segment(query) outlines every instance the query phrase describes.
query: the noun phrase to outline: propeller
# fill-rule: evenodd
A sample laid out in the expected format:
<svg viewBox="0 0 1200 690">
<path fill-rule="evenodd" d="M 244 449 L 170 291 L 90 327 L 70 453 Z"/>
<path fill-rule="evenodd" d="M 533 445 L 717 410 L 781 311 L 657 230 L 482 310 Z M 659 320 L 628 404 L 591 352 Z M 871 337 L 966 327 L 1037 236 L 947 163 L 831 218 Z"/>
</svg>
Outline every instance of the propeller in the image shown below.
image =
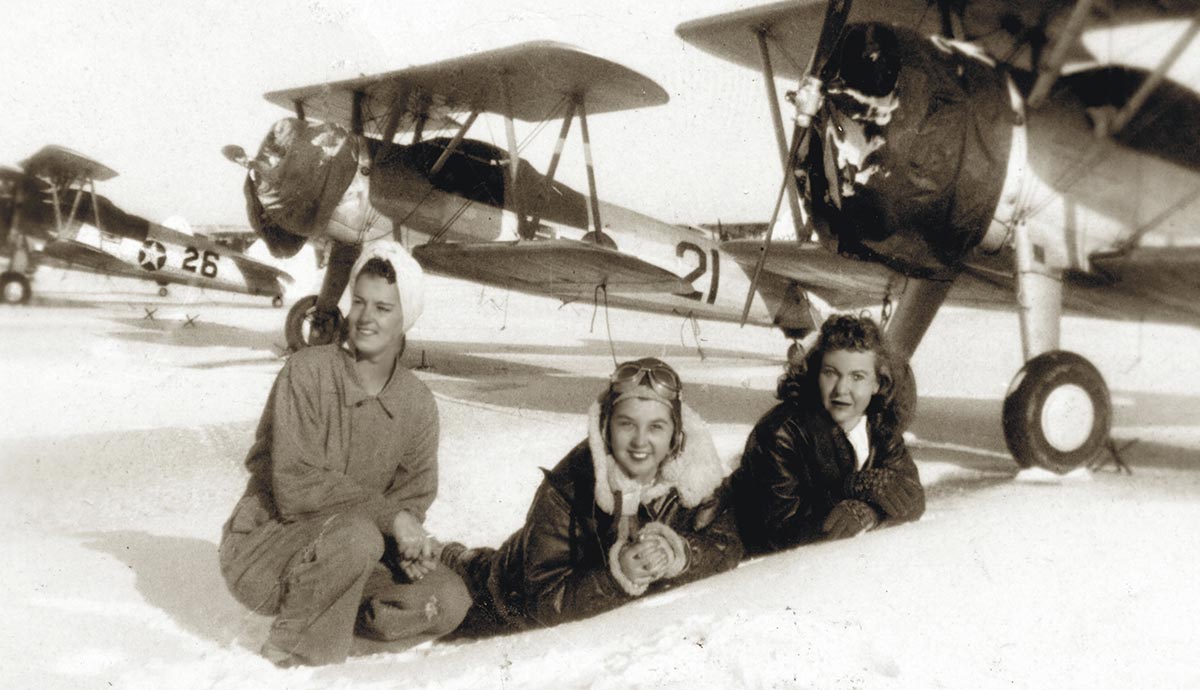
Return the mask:
<svg viewBox="0 0 1200 690">
<path fill-rule="evenodd" d="M 793 171 L 797 163 L 807 155 L 813 119 L 822 106 L 824 99 L 824 85 L 818 74 L 831 57 L 843 31 L 853 0 L 830 0 L 827 4 L 820 35 L 794 96 L 789 98 L 797 110 L 790 148 L 784 168 L 784 178 L 779 190 L 760 254 L 757 261 L 741 317 L 741 325 L 745 326 L 761 272 L 766 260 L 773 232 L 787 185 L 792 182 Z M 800 204 L 805 220 L 811 215 L 806 195 L 801 195 Z"/>
<path fill-rule="evenodd" d="M 249 159 L 242 147 L 237 145 L 227 145 L 221 148 L 222 155 L 228 160 L 243 167 L 249 167 Z"/>
</svg>

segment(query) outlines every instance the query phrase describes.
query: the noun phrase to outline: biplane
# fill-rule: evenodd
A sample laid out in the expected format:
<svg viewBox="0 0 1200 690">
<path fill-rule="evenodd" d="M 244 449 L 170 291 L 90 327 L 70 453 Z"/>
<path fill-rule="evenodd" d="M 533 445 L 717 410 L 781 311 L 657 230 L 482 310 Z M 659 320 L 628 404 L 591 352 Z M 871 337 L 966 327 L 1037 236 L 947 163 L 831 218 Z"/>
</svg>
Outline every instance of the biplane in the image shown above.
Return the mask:
<svg viewBox="0 0 1200 690">
<path fill-rule="evenodd" d="M 275 123 L 252 159 L 238 146 L 224 147 L 226 157 L 249 170 L 244 183 L 250 221 L 276 256 L 288 257 L 309 241 L 323 243 L 327 268 L 320 294 L 295 303 L 284 330 L 293 349 L 333 339 L 341 317 L 336 307 L 363 244 L 390 235 L 405 243 L 425 269 L 463 279 L 571 301 L 602 301 L 607 305 L 703 319 L 738 321 L 749 286 L 749 266 L 728 255 L 710 231 L 670 224 L 599 199 L 587 119 L 594 115 L 667 103 L 667 93 L 646 76 L 575 47 L 551 42 L 533 42 L 367 77 L 267 93 L 266 99 L 296 113 Z M 787 280 L 770 276 L 758 282 L 746 317 L 749 322 L 800 334 L 813 328 L 813 304 Z M 544 174 L 519 155 L 516 121 L 539 124 L 561 120 L 556 146 Z M 555 179 L 570 131 L 577 120 L 589 189 L 583 194 Z M 503 117 L 506 147 L 466 136 L 482 114 Z"/>
<path fill-rule="evenodd" d="M 168 284 L 194 285 L 203 288 L 270 297 L 276 307 L 281 306 L 285 283 L 292 281 L 287 273 L 252 259 L 217 241 L 159 225 L 124 211 L 96 191 L 95 183 L 113 178 L 118 174 L 108 167 L 69 149 L 53 145 L 44 147 L 16 168 L 0 168 L 0 247 L 9 260 L 6 270 L 0 275 L 0 292 L 5 303 L 27 303 L 32 295 L 31 277 L 43 262 L 59 263 L 70 269 L 137 278 L 158 283 L 160 296 L 166 296 Z"/>
<path fill-rule="evenodd" d="M 721 58 L 762 72 L 784 176 L 778 193 L 796 207 L 798 243 L 749 242 L 746 249 L 759 255 L 764 271 L 788 277 L 837 308 L 873 299 L 882 309 L 891 344 L 910 358 L 943 301 L 1017 306 L 1025 365 L 1013 379 L 1003 405 L 1003 433 L 1017 462 L 1063 472 L 1096 459 L 1111 446 L 1111 400 L 1104 378 L 1086 358 L 1059 348 L 1063 309 L 1092 316 L 1200 323 L 1200 42 L 1200 3 L 1189 1 L 897 0 L 808 0 L 773 4 L 686 22 L 675 31 L 682 39 Z M 790 141 L 775 86 L 776 76 L 795 86 Z"/>
</svg>

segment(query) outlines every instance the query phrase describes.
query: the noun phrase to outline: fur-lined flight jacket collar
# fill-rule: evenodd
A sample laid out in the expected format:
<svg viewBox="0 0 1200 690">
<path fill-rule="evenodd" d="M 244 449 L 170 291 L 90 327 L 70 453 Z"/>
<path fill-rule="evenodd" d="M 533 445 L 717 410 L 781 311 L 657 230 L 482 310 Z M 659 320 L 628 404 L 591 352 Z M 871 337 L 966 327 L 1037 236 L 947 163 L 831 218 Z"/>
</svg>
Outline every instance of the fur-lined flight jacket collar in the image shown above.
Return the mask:
<svg viewBox="0 0 1200 690">
<path fill-rule="evenodd" d="M 672 488 L 678 491 L 682 505 L 688 508 L 697 506 L 710 496 L 733 471 L 734 467 L 727 467 L 718 454 L 706 424 L 687 404 L 681 404 L 681 416 L 685 440 L 682 451 L 664 461 L 653 485 L 644 486 L 625 475 L 607 449 L 600 423 L 600 402 L 594 402 L 589 409 L 588 443 L 595 476 L 594 496 L 597 508 L 610 515 L 634 515 L 639 504 L 645 504 L 669 493 Z M 620 492 L 623 506 L 614 514 L 615 492 Z"/>
</svg>

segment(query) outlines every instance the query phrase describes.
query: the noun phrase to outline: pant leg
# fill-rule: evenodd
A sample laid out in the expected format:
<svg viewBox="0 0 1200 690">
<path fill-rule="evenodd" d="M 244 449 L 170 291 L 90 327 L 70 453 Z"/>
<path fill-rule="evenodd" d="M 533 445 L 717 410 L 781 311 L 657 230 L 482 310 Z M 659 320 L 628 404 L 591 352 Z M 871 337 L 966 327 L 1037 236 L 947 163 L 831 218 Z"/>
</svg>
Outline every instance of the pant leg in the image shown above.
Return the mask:
<svg viewBox="0 0 1200 690">
<path fill-rule="evenodd" d="M 313 521 L 317 528 L 312 539 L 292 556 L 281 574 L 278 612 L 269 634 L 267 644 L 308 664 L 340 663 L 348 655 L 364 586 L 383 553 L 384 547 L 383 536 L 372 519 L 364 514 L 351 512 Z M 312 532 L 312 525 L 305 531 Z"/>
<path fill-rule="evenodd" d="M 393 641 L 420 635 L 442 636 L 454 630 L 462 621 L 471 605 L 471 598 L 463 581 L 457 574 L 439 563 L 435 568 L 418 581 L 408 581 L 403 575 L 398 576 L 405 581 L 398 582 L 384 566 L 377 568 L 366 587 L 356 630 L 360 635 L 378 640 Z"/>
</svg>

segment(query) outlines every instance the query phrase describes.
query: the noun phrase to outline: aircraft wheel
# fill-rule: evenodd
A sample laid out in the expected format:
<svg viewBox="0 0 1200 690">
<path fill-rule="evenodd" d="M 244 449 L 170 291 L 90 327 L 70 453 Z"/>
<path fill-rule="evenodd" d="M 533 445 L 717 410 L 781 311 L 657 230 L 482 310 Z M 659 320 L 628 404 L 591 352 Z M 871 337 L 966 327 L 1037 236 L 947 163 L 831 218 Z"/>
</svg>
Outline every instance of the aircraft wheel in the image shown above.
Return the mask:
<svg viewBox="0 0 1200 690">
<path fill-rule="evenodd" d="M 1003 405 L 1003 422 L 1006 444 L 1020 467 L 1037 465 L 1062 474 L 1094 459 L 1104 448 L 1108 440 L 1111 426 L 1111 398 L 1103 377 L 1087 359 L 1068 351 L 1051 351 L 1029 360 L 1013 379 Z"/>
<path fill-rule="evenodd" d="M 271 303 L 273 307 L 278 308 L 282 307 L 283 303 L 283 299 L 282 296 L 277 295 L 272 298 Z"/>
<path fill-rule="evenodd" d="M 7 304 L 27 304 L 31 297 L 32 291 L 29 279 L 26 275 L 16 271 L 7 271 L 0 275 L 0 299 Z"/>
<path fill-rule="evenodd" d="M 320 313 L 316 311 L 317 295 L 310 295 L 296 302 L 288 312 L 285 325 L 285 336 L 288 345 L 294 352 L 309 346 L 321 345 L 334 342 L 341 335 L 343 318 L 339 310 L 335 308 L 330 312 Z"/>
<path fill-rule="evenodd" d="M 158 295 L 161 297 L 166 297 L 168 294 L 168 288 L 164 286 L 161 286 L 158 291 Z"/>
</svg>

